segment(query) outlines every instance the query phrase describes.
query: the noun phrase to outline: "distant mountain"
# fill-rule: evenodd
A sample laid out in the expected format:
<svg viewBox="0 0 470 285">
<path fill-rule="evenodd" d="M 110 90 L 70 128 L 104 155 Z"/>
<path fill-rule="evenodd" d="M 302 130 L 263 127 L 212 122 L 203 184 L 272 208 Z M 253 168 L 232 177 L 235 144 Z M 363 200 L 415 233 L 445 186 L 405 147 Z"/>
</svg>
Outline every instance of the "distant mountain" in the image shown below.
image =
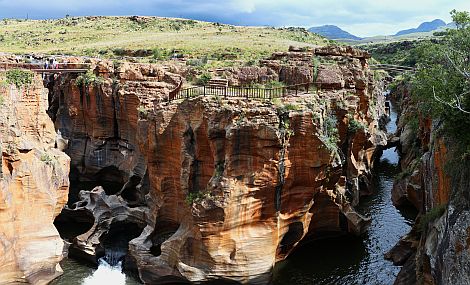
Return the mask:
<svg viewBox="0 0 470 285">
<path fill-rule="evenodd" d="M 329 39 L 342 39 L 357 40 L 361 40 L 361 38 L 351 34 L 334 25 L 323 25 L 325 26 L 313 27 L 307 30 L 325 37 Z"/>
<path fill-rule="evenodd" d="M 447 25 L 443 20 L 437 19 L 436 20 L 429 22 L 425 22 L 423 23 L 417 28 L 410 29 L 399 31 L 395 36 L 407 35 L 408 34 L 424 32 L 428 32 L 436 30 Z"/>
</svg>

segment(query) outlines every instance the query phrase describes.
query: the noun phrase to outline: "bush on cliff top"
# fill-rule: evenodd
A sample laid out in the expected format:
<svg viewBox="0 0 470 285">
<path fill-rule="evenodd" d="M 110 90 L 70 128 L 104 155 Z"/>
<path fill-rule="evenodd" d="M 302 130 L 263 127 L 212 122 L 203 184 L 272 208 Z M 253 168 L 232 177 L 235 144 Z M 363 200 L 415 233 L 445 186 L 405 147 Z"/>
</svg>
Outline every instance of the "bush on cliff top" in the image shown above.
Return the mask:
<svg viewBox="0 0 470 285">
<path fill-rule="evenodd" d="M 426 116 L 430 116 L 443 122 L 443 130 L 445 134 L 460 143 L 462 157 L 468 157 L 470 154 L 470 133 L 463 131 L 470 129 L 470 62 L 468 59 L 468 52 L 470 49 L 470 14 L 467 12 L 458 12 L 454 10 L 451 14 L 458 28 L 454 30 L 449 30 L 441 42 L 435 43 L 424 43 L 417 50 L 419 54 L 419 61 L 417 65 L 417 72 L 411 81 L 413 99 L 421 112 Z"/>
<path fill-rule="evenodd" d="M 81 86 L 88 86 L 92 84 L 97 85 L 103 84 L 104 80 L 102 77 L 98 76 L 97 76 L 90 70 L 86 72 L 86 73 L 79 76 L 77 78 L 75 82 L 76 85 L 80 87 Z"/>
<path fill-rule="evenodd" d="M 6 80 L 8 84 L 12 84 L 16 86 L 18 88 L 32 84 L 33 78 L 34 78 L 34 74 L 30 71 L 28 70 L 12 69 L 7 71 L 6 72 Z"/>
</svg>

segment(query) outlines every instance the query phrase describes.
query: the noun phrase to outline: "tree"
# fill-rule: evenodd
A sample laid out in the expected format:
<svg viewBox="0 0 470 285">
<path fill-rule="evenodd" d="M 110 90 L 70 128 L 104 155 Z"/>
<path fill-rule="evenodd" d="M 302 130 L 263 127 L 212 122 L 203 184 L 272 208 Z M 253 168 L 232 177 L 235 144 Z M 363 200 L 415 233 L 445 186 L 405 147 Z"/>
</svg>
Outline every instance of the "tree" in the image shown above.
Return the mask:
<svg viewBox="0 0 470 285">
<path fill-rule="evenodd" d="M 459 29 L 463 29 L 467 28 L 470 24 L 470 13 L 466 11 L 456 11 L 455 9 L 451 11 L 451 14 L 453 21 Z"/>
<path fill-rule="evenodd" d="M 451 13 L 453 20 L 456 23 L 457 29 L 449 30 L 442 40 L 434 43 L 426 43 L 420 46 L 417 51 L 418 55 L 417 71 L 412 80 L 413 92 L 413 97 L 423 113 L 431 116 L 436 119 L 440 119 L 445 125 L 445 130 L 447 131 L 460 141 L 467 145 L 470 145 L 470 134 L 466 134 L 465 130 L 470 128 L 470 18 L 469 12 L 459 12 L 454 10 Z"/>
</svg>

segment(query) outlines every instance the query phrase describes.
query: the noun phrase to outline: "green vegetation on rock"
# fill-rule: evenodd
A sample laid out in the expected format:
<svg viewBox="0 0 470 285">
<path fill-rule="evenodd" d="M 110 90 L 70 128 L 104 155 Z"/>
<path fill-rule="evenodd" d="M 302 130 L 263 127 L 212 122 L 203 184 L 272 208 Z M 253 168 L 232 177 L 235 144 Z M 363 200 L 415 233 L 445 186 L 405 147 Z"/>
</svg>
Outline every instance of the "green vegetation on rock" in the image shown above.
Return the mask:
<svg viewBox="0 0 470 285">
<path fill-rule="evenodd" d="M 93 84 L 95 85 L 99 85 L 103 83 L 104 81 L 103 77 L 97 76 L 90 70 L 83 74 L 79 75 L 76 80 L 75 83 L 77 86 L 89 86 Z"/>
<path fill-rule="evenodd" d="M 348 124 L 348 132 L 351 133 L 355 133 L 360 130 L 363 130 L 365 128 L 364 124 L 358 121 L 353 118 L 350 118 Z"/>
<path fill-rule="evenodd" d="M 428 226 L 428 224 L 436 220 L 441 217 L 444 213 L 446 209 L 446 205 L 442 204 L 444 205 L 439 205 L 433 208 L 423 215 L 421 217 L 419 221 L 418 227 L 418 231 L 423 232 L 425 232 Z"/>
<path fill-rule="evenodd" d="M 413 98 L 422 114 L 429 116 L 442 122 L 444 134 L 458 142 L 461 147 L 463 157 L 467 157 L 470 153 L 470 133 L 464 130 L 470 129 L 470 62 L 467 57 L 470 49 L 470 14 L 466 12 L 458 12 L 454 10 L 451 14 L 458 28 L 448 32 L 440 42 L 432 43 L 424 43 L 417 48 L 419 59 L 415 76 L 411 78 L 412 94 Z"/>
<path fill-rule="evenodd" d="M 6 77 L 6 81 L 8 84 L 12 84 L 19 88 L 32 84 L 33 78 L 34 78 L 34 74 L 30 71 L 28 70 L 13 69 L 6 71 L 5 76 Z"/>
</svg>

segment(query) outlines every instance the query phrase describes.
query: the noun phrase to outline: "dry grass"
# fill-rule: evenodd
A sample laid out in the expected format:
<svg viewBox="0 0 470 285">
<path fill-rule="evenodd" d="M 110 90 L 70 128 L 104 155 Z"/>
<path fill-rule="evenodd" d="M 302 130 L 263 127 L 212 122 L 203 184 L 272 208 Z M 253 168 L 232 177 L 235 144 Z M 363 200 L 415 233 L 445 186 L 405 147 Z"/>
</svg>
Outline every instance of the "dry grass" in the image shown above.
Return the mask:
<svg viewBox="0 0 470 285">
<path fill-rule="evenodd" d="M 55 20 L 12 20 L 6 19 L 0 22 L 0 51 L 23 54 L 28 53 L 67 54 L 112 57 L 116 56 L 116 50 L 151 50 L 158 49 L 169 54 L 174 50 L 178 50 L 190 57 L 196 58 L 206 56 L 216 59 L 227 57 L 244 60 L 253 60 L 267 56 L 274 51 L 285 50 L 291 45 L 298 46 L 324 45 L 328 43 L 326 39 L 301 29 L 279 29 L 259 27 L 242 27 L 182 19 L 147 17 L 136 20 L 131 17 L 81 17 L 79 18 L 67 18 Z"/>
</svg>

